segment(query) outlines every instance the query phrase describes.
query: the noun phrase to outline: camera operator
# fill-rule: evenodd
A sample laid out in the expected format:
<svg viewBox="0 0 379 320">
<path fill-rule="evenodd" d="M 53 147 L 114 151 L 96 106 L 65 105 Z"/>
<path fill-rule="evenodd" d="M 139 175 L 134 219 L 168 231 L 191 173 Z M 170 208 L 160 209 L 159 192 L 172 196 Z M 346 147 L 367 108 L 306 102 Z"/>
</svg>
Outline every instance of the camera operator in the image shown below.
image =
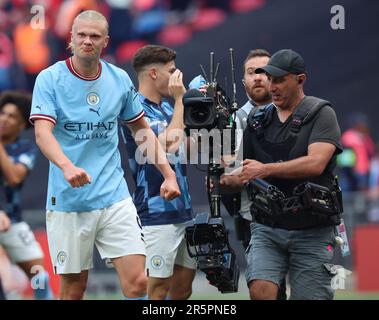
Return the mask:
<svg viewBox="0 0 379 320">
<path fill-rule="evenodd" d="M 242 189 L 243 185 L 254 179 L 264 179 L 281 190 L 287 196 L 292 195 L 293 189 L 302 182 L 312 182 L 331 189 L 335 181 L 333 173 L 337 154 L 342 152 L 340 141 L 340 131 L 335 113 L 328 102 L 313 97 L 305 96 L 303 89 L 304 83 L 307 77 L 304 60 L 299 54 L 288 48 L 277 52 L 272 56 L 266 66 L 255 70 L 256 73 L 267 73 L 270 91 L 275 106 L 266 107 L 259 119 L 257 115 L 248 117 L 248 124 L 243 136 L 243 166 L 237 175 L 223 176 L 221 183 L 223 188 L 236 191 Z M 279 282 L 289 273 L 289 280 L 291 288 L 291 299 L 333 299 L 331 284 L 332 275 L 326 270 L 326 264 L 331 263 L 334 254 L 335 240 L 335 230 L 333 222 L 326 217 L 323 221 L 315 211 L 305 209 L 276 215 L 266 215 L 258 211 L 253 212 L 253 221 L 257 222 L 250 225 L 252 238 L 247 251 L 248 268 L 246 274 L 251 298 L 259 300 L 277 298 Z"/>
<path fill-rule="evenodd" d="M 249 52 L 244 62 L 244 75 L 242 80 L 247 96 L 249 100 L 236 112 L 237 119 L 236 120 L 237 138 L 236 145 L 238 149 L 241 144 L 243 132 L 247 125 L 247 118 L 251 111 L 256 107 L 264 106 L 272 102 L 269 90 L 269 84 L 267 76 L 263 73 L 259 74 L 254 73 L 256 69 L 266 66 L 271 56 L 265 49 L 254 49 Z M 238 219 L 239 229 L 241 233 L 239 236 L 245 249 L 246 249 L 250 241 L 250 223 L 252 219 L 250 211 L 250 207 L 251 203 L 245 189 L 240 194 L 241 199 Z M 222 198 L 226 198 L 225 194 Z"/>
<path fill-rule="evenodd" d="M 243 71 L 244 71 L 242 82 L 244 86 L 248 100 L 236 113 L 237 119 L 236 118 L 237 139 L 236 144 L 238 149 L 241 144 L 243 133 L 247 125 L 247 119 L 250 112 L 254 112 L 258 108 L 272 103 L 271 95 L 269 89 L 269 84 L 268 77 L 263 73 L 255 73 L 256 69 L 266 66 L 271 56 L 271 55 L 266 49 L 252 49 L 248 54 L 244 61 Z M 233 213 L 235 221 L 235 226 L 238 238 L 246 250 L 250 242 L 251 237 L 250 226 L 252 219 L 250 211 L 251 202 L 245 189 L 239 193 L 227 194 L 222 195 L 224 205 L 230 207 L 226 203 L 232 204 L 236 196 L 240 198 L 240 204 L 239 211 L 237 215 Z M 286 299 L 285 277 L 280 283 L 278 295 L 278 299 Z"/>
</svg>

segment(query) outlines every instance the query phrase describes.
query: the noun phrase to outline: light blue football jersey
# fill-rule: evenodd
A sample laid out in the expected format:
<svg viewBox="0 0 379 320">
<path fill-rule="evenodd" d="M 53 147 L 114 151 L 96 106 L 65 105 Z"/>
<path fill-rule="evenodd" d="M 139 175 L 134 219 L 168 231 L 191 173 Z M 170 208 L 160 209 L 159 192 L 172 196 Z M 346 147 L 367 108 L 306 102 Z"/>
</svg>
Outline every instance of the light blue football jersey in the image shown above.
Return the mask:
<svg viewBox="0 0 379 320">
<path fill-rule="evenodd" d="M 63 173 L 57 166 L 50 162 L 46 209 L 51 210 L 69 212 L 75 211 L 80 212 L 105 208 L 130 196 L 124 177 L 118 147 L 118 119 L 131 123 L 143 117 L 144 112 L 133 84 L 125 71 L 102 60 L 99 62 L 99 74 L 92 78 L 86 78 L 77 73 L 72 65 L 71 58 L 57 63 L 39 73 L 34 87 L 30 122 L 40 119 L 51 121 L 54 125 L 53 133 L 66 156 L 72 161 L 75 166 L 83 168 L 92 178 L 92 183 L 80 188 L 72 188 L 64 178 Z"/>
<path fill-rule="evenodd" d="M 182 195 L 172 200 L 168 201 L 160 196 L 160 187 L 164 180 L 163 177 L 153 164 L 146 163 L 142 165 L 137 163 L 136 158 L 136 152 L 137 146 L 129 129 L 123 126 L 121 129 L 129 158 L 129 166 L 133 176 L 136 186 L 133 196 L 133 200 L 143 226 L 151 225 L 174 224 L 183 223 L 192 219 L 192 202 L 188 185 L 186 165 L 181 162 L 186 155 L 182 144 L 177 153 L 173 154 L 168 153 L 166 154 L 176 175 L 176 179 Z M 157 136 L 167 128 L 172 119 L 174 108 L 165 100 L 159 105 L 139 94 L 139 99 L 145 111 L 145 119 L 153 131 Z"/>
</svg>

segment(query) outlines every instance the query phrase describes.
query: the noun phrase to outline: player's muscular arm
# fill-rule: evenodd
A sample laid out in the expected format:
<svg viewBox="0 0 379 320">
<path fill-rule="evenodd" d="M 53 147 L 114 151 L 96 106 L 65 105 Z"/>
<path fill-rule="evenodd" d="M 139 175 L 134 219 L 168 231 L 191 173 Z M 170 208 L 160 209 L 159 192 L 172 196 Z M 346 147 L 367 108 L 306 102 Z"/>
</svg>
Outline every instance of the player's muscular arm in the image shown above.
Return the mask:
<svg viewBox="0 0 379 320">
<path fill-rule="evenodd" d="M 35 130 L 36 142 L 42 152 L 46 157 L 49 160 L 57 166 L 63 171 L 65 179 L 71 186 L 75 188 L 83 186 L 86 184 L 91 183 L 91 178 L 87 172 L 83 169 L 75 166 L 67 157 L 64 153 L 60 146 L 58 142 L 52 133 L 54 126 L 55 125 L 49 121 L 40 119 L 35 121 Z"/>
<path fill-rule="evenodd" d="M 184 94 L 186 90 L 183 84 L 183 76 L 182 72 L 177 68 L 174 73 L 170 77 L 168 87 L 170 96 L 174 98 L 175 102 L 174 107 L 174 111 L 171 122 L 168 126 L 158 137 L 159 141 L 164 148 L 166 152 L 170 152 L 173 153 L 177 151 L 185 135 L 184 132 L 184 128 L 185 128 L 183 120 L 184 115 L 184 108 L 182 100 Z"/>
<path fill-rule="evenodd" d="M 3 176 L 7 183 L 11 186 L 15 186 L 19 184 L 24 180 L 27 175 L 28 170 L 27 169 L 24 164 L 18 163 L 14 163 L 9 157 L 2 143 L 0 143 L 0 169 Z"/>
<path fill-rule="evenodd" d="M 136 136 L 138 131 L 143 130 L 138 133 L 138 136 L 141 136 L 141 132 L 144 139 L 143 141 L 139 139 L 135 140 L 138 145 L 144 144 L 145 150 L 152 150 L 155 152 L 145 152 L 150 162 L 154 164 L 161 173 L 165 179 L 161 187 L 161 196 L 167 200 L 171 200 L 180 195 L 180 191 L 176 179 L 175 173 L 170 166 L 166 157 L 166 155 L 161 145 L 153 132 L 143 117 L 137 121 L 131 124 L 128 124 L 129 129 L 132 131 L 134 136 Z"/>
</svg>

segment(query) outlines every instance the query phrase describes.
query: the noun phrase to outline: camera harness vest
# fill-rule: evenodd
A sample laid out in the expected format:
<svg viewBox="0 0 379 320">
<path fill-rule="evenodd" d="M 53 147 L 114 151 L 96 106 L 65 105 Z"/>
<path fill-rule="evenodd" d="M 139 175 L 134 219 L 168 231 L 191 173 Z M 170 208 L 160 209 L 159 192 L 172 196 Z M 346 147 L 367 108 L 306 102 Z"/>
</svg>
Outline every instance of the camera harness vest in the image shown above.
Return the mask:
<svg viewBox="0 0 379 320">
<path fill-rule="evenodd" d="M 251 131 L 252 142 L 254 150 L 254 159 L 263 163 L 272 163 L 292 160 L 307 155 L 308 142 L 313 126 L 309 123 L 324 106 L 330 105 L 330 102 L 314 97 L 306 96 L 297 107 L 292 115 L 291 123 L 289 127 L 289 135 L 284 141 L 276 142 L 268 141 L 265 136 L 265 131 L 272 121 L 275 110 L 275 106 L 271 104 L 261 108 L 258 108 L 251 112 L 247 120 L 248 124 L 247 130 Z M 332 220 L 327 217 L 305 211 L 301 211 L 296 213 L 288 213 L 277 216 L 269 216 L 256 212 L 252 212 L 257 222 L 275 227 L 290 229 L 302 229 L 325 225 L 333 225 L 339 222 L 334 220 L 336 216 Z M 335 185 L 335 178 L 332 172 L 328 172 L 324 171 L 323 175 L 309 179 L 287 179 L 271 178 L 267 179 L 271 184 L 279 188 L 286 196 L 290 196 L 294 188 L 299 184 L 310 181 L 317 184 L 328 187 L 331 191 Z"/>
</svg>

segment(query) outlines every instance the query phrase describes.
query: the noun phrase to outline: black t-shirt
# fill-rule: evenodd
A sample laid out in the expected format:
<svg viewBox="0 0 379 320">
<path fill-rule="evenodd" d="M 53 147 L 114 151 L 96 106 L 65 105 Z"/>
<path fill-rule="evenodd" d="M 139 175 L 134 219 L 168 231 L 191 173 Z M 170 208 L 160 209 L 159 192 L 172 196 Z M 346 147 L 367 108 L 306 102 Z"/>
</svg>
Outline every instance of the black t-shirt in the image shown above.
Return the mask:
<svg viewBox="0 0 379 320">
<path fill-rule="evenodd" d="M 324 186 L 329 188 L 333 188 L 334 178 L 334 171 L 336 164 L 336 155 L 342 152 L 342 148 L 340 140 L 341 133 L 334 110 L 327 105 L 318 110 L 316 114 L 302 125 L 299 132 L 295 134 L 291 131 L 292 115 L 283 123 L 279 120 L 276 108 L 272 112 L 272 119 L 263 129 L 263 137 L 257 137 L 257 131 L 249 127 L 245 128 L 242 147 L 244 159 L 255 159 L 264 163 L 282 161 L 286 161 L 307 155 L 307 149 L 312 143 L 321 142 L 332 143 L 336 148 L 335 154 L 328 163 L 323 173 L 319 176 L 315 177 L 291 179 L 269 177 L 265 179 L 268 183 L 272 184 L 278 188 L 288 197 L 292 197 L 294 188 L 305 182 L 310 182 Z M 338 222 L 333 215 L 330 221 L 326 215 L 319 216 L 316 211 L 303 210 L 299 213 L 287 212 L 275 217 L 275 223 L 276 227 L 288 229 L 303 229 L 316 226 L 337 224 Z M 264 224 L 271 225 L 268 216 L 258 212 L 254 217 L 259 222 Z"/>
<path fill-rule="evenodd" d="M 311 121 L 305 125 L 313 126 L 308 142 L 308 146 L 313 143 L 318 142 L 325 142 L 333 144 L 336 148 L 336 155 L 342 152 L 342 147 L 340 139 L 341 133 L 334 110 L 330 106 L 326 106 L 320 109 Z M 274 109 L 271 123 L 264 129 L 264 136 L 265 140 L 275 143 L 284 142 L 290 134 L 290 130 L 292 119 L 292 115 L 283 123 L 279 120 L 276 109 Z M 244 130 L 243 143 L 243 159 L 255 159 L 254 149 L 252 143 L 251 134 L 252 134 L 250 130 Z"/>
</svg>

